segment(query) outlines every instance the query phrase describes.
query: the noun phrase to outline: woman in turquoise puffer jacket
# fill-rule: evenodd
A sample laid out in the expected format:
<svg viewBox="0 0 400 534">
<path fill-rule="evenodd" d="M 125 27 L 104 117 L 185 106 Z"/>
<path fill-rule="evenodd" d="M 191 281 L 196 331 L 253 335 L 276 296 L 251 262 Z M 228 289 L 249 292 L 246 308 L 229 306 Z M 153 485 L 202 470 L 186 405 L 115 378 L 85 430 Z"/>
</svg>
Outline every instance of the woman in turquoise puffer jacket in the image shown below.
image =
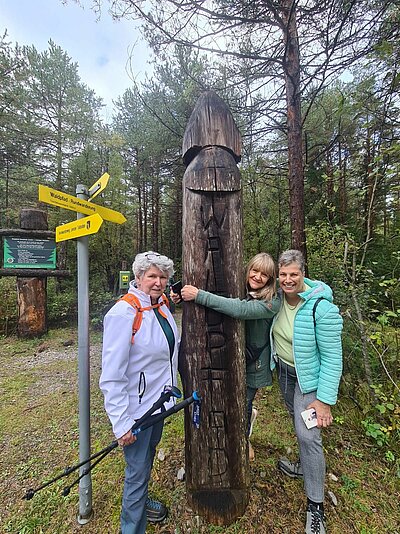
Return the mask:
<svg viewBox="0 0 400 534">
<path fill-rule="evenodd" d="M 324 499 L 325 461 L 320 428 L 328 427 L 332 422 L 331 405 L 336 403 L 342 368 L 342 346 L 341 342 L 342 320 L 338 309 L 332 302 L 332 290 L 322 282 L 310 280 L 304 277 L 304 259 L 300 251 L 289 250 L 282 253 L 278 261 L 280 290 L 283 296 L 280 311 L 274 319 L 271 331 L 272 359 L 276 364 L 280 389 L 289 412 L 293 419 L 299 448 L 300 460 L 294 463 L 283 457 L 277 465 L 282 472 L 293 478 L 303 478 L 307 500 L 305 534 L 326 534 L 323 503 Z M 313 422 L 315 426 L 308 428 L 301 414 L 306 410 L 313 410 Z"/>
</svg>

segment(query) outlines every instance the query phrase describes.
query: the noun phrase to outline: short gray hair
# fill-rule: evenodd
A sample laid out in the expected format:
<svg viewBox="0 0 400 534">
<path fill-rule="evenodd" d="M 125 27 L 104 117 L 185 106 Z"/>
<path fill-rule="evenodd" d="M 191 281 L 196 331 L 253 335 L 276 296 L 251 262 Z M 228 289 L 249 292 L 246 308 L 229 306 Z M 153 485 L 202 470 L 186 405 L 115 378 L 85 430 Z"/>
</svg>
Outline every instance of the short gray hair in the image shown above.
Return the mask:
<svg viewBox="0 0 400 534">
<path fill-rule="evenodd" d="M 280 254 L 278 261 L 278 267 L 286 266 L 292 263 L 297 263 L 301 271 L 304 273 L 305 269 L 305 262 L 304 257 L 301 251 L 293 249 L 284 251 Z"/>
<path fill-rule="evenodd" d="M 134 261 L 132 265 L 132 270 L 135 277 L 141 277 L 149 269 L 153 266 L 157 268 L 164 274 L 168 276 L 168 279 L 171 278 L 174 273 L 174 268 L 173 261 L 166 256 L 165 256 L 153 251 L 149 251 L 137 254 Z"/>
</svg>

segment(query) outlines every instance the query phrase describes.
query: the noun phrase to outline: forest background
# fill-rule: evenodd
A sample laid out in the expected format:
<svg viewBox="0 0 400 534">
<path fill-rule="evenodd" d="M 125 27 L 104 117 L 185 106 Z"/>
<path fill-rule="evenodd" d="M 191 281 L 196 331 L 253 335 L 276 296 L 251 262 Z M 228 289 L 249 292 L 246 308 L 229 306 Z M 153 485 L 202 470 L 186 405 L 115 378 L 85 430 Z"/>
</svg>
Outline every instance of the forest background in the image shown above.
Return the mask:
<svg viewBox="0 0 400 534">
<path fill-rule="evenodd" d="M 47 50 L 39 53 L 34 46 L 19 46 L 9 42 L 6 33 L 0 40 L 0 227 L 19 227 L 19 208 L 36 207 L 47 210 L 50 229 L 74 219 L 74 213 L 38 204 L 38 183 L 75 195 L 76 184 L 92 185 L 105 171 L 112 175 L 108 187 L 95 201 L 123 213 L 128 220 L 124 225 L 106 224 L 90 241 L 90 303 L 93 328 L 101 324 L 103 310 L 118 295 L 118 274 L 124 260 L 130 265 L 136 252 L 152 249 L 173 257 L 179 274 L 181 257 L 182 179 L 185 169 L 181 156 L 182 136 L 198 96 L 211 88 L 228 104 L 243 137 L 241 169 L 244 219 L 244 258 L 237 258 L 244 263 L 255 253 L 268 250 L 276 259 L 281 251 L 294 245 L 307 253 L 309 275 L 331 285 L 344 318 L 344 377 L 340 392 L 357 406 L 360 427 L 386 463 L 389 474 L 400 479 L 400 387 L 399 345 L 400 179 L 399 104 L 400 81 L 400 11 L 398 3 L 381 0 L 329 1 L 201 1 L 197 2 L 116 0 L 111 2 L 93 1 L 94 10 L 139 21 L 154 54 L 153 77 L 126 90 L 115 102 L 115 111 L 110 124 L 101 120 L 101 99 L 80 80 L 78 65 L 52 40 Z M 50 327 L 75 322 L 77 311 L 75 242 L 69 241 L 57 245 L 58 268 L 71 270 L 70 280 L 48 280 L 48 310 Z M 14 334 L 17 319 L 15 277 L 1 277 L 0 329 L 3 336 Z"/>
</svg>

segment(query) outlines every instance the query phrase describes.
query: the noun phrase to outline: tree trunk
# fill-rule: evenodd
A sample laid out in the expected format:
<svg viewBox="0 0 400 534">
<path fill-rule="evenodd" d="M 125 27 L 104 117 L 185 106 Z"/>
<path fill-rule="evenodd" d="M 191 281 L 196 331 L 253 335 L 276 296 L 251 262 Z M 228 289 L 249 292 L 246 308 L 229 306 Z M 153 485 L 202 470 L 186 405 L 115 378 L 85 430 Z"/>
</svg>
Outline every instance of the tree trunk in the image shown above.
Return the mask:
<svg viewBox="0 0 400 534">
<path fill-rule="evenodd" d="M 334 213 L 333 209 L 335 205 L 334 192 L 333 169 L 332 158 L 329 146 L 326 149 L 326 172 L 327 180 L 326 187 L 327 209 L 327 216 L 328 220 L 332 223 L 335 217 L 335 213 Z"/>
<path fill-rule="evenodd" d="M 287 108 L 288 163 L 289 198 L 290 208 L 292 248 L 302 251 L 306 260 L 306 248 L 304 202 L 304 176 L 302 130 L 300 79 L 300 58 L 295 7 L 293 0 L 282 0 L 283 12 L 283 29 L 285 52 L 283 63 L 285 81 Z"/>
<path fill-rule="evenodd" d="M 18 322 L 18 336 L 24 338 L 37 337 L 46 333 L 48 329 L 47 320 L 47 277 L 37 277 L 27 278 L 17 277 Z M 37 229 L 44 230 L 48 229 L 46 212 L 36 209 L 22 209 L 20 216 L 20 227 L 26 230 Z"/>
<path fill-rule="evenodd" d="M 373 235 L 375 215 L 375 201 L 376 179 L 374 172 L 374 150 L 372 138 L 372 133 L 370 128 L 368 128 L 367 133 L 364 168 L 365 176 L 364 213 L 365 213 L 364 222 L 364 240 L 370 239 Z"/>
<path fill-rule="evenodd" d="M 346 177 L 347 159 L 347 155 L 343 160 L 342 155 L 342 146 L 339 135 L 338 152 L 338 156 L 339 174 L 339 203 L 340 223 L 345 224 L 347 216 L 347 198 Z"/>
</svg>

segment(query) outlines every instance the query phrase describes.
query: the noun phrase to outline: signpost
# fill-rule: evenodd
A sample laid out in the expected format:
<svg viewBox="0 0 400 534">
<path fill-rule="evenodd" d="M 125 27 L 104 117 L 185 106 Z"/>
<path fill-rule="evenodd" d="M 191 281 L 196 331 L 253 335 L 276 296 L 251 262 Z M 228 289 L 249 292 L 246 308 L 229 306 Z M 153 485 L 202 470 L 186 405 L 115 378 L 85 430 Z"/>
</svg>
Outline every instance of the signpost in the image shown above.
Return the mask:
<svg viewBox="0 0 400 534">
<path fill-rule="evenodd" d="M 96 214 L 84 218 L 80 218 L 75 221 L 56 227 L 56 242 L 60 242 L 62 241 L 80 237 L 98 232 L 103 222 L 102 217 L 98 213 L 94 213 Z"/>
<path fill-rule="evenodd" d="M 120 224 L 126 223 L 126 219 L 123 214 L 108 208 L 94 204 L 88 201 L 51 188 L 43 185 L 39 185 L 39 201 L 43 202 L 70 210 L 88 215 L 92 215 L 97 213 L 105 220 Z M 86 198 L 89 196 L 86 193 Z"/>
<path fill-rule="evenodd" d="M 103 191 L 107 185 L 110 177 L 108 173 L 104 173 L 97 182 L 94 183 L 91 187 L 88 192 L 90 201 Z"/>
<path fill-rule="evenodd" d="M 76 197 L 39 184 L 39 200 L 43 202 L 77 212 L 77 220 L 60 226 L 56 228 L 56 242 L 77 238 L 78 295 L 78 372 L 79 394 L 79 457 L 81 463 L 90 457 L 90 364 L 89 341 L 89 264 L 88 235 L 95 233 L 99 230 L 104 220 L 120 224 L 126 222 L 124 215 L 118 212 L 89 202 L 107 186 L 109 178 L 108 173 L 104 173 L 88 190 L 86 186 L 79 184 L 76 188 Z M 88 523 L 92 516 L 92 490 L 91 473 L 83 475 L 90 463 L 86 463 L 80 467 L 79 500 L 78 523 L 82 525 Z"/>
</svg>

